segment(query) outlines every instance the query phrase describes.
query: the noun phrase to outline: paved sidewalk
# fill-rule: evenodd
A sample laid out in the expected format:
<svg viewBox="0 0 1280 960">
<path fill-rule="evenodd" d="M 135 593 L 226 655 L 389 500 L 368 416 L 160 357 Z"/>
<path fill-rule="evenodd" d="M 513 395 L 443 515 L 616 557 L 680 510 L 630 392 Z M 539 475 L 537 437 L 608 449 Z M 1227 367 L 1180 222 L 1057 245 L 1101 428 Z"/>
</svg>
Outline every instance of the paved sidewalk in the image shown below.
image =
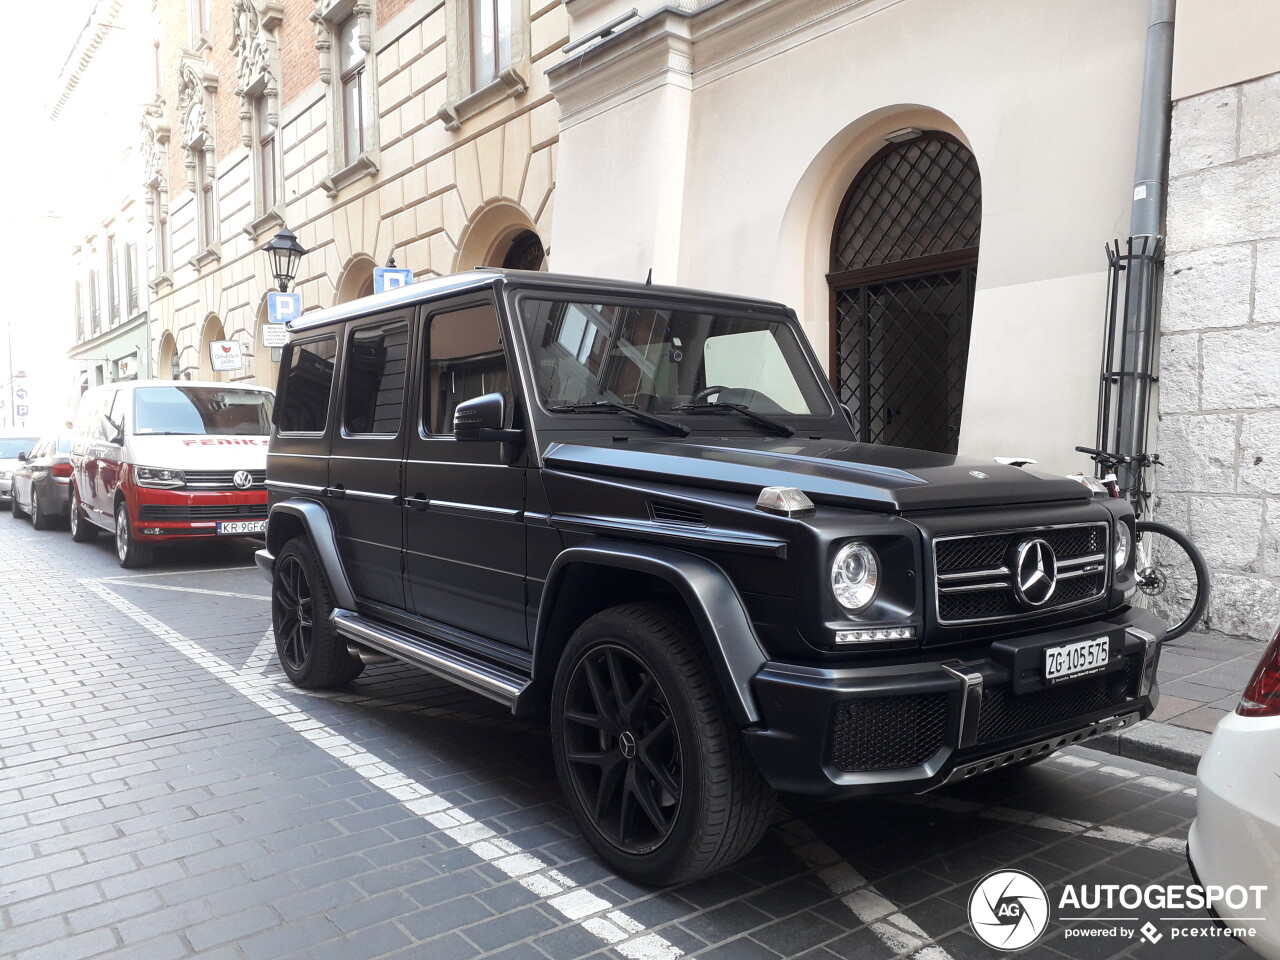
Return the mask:
<svg viewBox="0 0 1280 960">
<path fill-rule="evenodd" d="M 1159 668 L 1160 702 L 1151 718 L 1127 731 L 1107 735 L 1089 743 L 1091 748 L 1193 773 L 1219 720 L 1233 711 L 1266 646 L 1262 643 L 1229 638 L 1219 635 L 1193 632 L 1164 645 Z"/>
</svg>

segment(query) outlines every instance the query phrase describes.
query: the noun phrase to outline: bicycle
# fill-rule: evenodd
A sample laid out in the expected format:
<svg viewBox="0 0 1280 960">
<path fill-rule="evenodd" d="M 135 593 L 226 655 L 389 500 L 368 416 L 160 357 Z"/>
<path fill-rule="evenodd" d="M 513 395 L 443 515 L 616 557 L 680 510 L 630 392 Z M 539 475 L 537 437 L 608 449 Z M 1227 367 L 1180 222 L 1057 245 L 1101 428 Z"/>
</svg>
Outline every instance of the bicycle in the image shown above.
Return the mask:
<svg viewBox="0 0 1280 960">
<path fill-rule="evenodd" d="M 1180 638 L 1202 619 L 1209 600 L 1210 576 L 1203 556 L 1187 536 L 1174 527 L 1159 521 L 1143 519 L 1151 495 L 1140 482 L 1128 495 L 1135 512 L 1135 572 L 1137 579 L 1136 604 L 1150 610 L 1165 619 L 1169 626 L 1165 640 Z M 1077 445 L 1076 450 L 1087 455 L 1104 470 L 1103 478 L 1094 481 L 1112 497 L 1124 496 L 1116 477 L 1115 468 L 1123 463 L 1137 465 L 1139 478 L 1148 468 L 1161 465 L 1158 455 L 1140 454 L 1132 457 Z"/>
</svg>

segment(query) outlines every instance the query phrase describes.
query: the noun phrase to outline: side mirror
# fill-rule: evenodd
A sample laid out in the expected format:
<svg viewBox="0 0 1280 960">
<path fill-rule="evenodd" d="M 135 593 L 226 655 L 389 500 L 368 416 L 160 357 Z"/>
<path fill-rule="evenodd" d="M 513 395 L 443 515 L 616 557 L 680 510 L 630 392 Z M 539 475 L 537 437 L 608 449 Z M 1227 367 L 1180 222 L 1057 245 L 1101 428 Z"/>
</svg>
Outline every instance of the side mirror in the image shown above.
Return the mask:
<svg viewBox="0 0 1280 960">
<path fill-rule="evenodd" d="M 121 443 L 123 439 L 121 427 L 113 421 L 109 416 L 103 415 L 101 418 L 101 425 L 104 436 L 107 443 L 117 444 Z"/>
<path fill-rule="evenodd" d="M 24 451 L 20 451 L 17 455 L 17 460 L 20 462 L 28 462 L 28 454 Z"/>
<path fill-rule="evenodd" d="M 466 440 L 499 439 L 484 436 L 485 431 L 500 430 L 504 427 L 505 413 L 505 399 L 501 393 L 490 393 L 462 402 L 456 407 L 454 415 L 454 436 L 456 440 Z"/>
</svg>

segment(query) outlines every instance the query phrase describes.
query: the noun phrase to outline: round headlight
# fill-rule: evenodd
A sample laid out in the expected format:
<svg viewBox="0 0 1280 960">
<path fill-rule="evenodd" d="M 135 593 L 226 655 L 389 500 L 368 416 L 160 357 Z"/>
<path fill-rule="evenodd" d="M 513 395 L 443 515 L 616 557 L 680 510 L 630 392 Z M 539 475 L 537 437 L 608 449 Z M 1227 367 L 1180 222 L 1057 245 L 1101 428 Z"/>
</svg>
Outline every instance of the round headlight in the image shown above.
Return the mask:
<svg viewBox="0 0 1280 960">
<path fill-rule="evenodd" d="M 878 560 L 874 551 L 864 543 L 854 541 L 844 546 L 837 554 L 833 563 L 831 574 L 832 591 L 839 605 L 850 612 L 858 612 L 866 608 L 875 597 L 878 583 Z"/>
<path fill-rule="evenodd" d="M 1128 524 L 1121 520 L 1116 523 L 1115 542 L 1113 554 L 1114 570 L 1119 571 L 1125 566 L 1129 559 L 1131 547 L 1131 537 Z"/>
</svg>

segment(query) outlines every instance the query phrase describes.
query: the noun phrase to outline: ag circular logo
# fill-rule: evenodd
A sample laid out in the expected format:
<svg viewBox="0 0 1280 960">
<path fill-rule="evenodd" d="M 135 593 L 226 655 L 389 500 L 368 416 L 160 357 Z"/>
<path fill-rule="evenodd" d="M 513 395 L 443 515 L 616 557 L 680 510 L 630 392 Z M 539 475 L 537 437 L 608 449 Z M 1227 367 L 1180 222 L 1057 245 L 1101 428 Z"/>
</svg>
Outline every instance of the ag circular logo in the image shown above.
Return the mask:
<svg viewBox="0 0 1280 960">
<path fill-rule="evenodd" d="M 1045 889 L 1036 879 L 1021 871 L 1003 870 L 989 874 L 975 886 L 969 901 L 968 910 L 971 927 L 981 941 L 997 950 L 1010 951 L 1020 950 L 1034 943 L 1045 931 L 1049 918 L 1049 901 Z"/>
</svg>

